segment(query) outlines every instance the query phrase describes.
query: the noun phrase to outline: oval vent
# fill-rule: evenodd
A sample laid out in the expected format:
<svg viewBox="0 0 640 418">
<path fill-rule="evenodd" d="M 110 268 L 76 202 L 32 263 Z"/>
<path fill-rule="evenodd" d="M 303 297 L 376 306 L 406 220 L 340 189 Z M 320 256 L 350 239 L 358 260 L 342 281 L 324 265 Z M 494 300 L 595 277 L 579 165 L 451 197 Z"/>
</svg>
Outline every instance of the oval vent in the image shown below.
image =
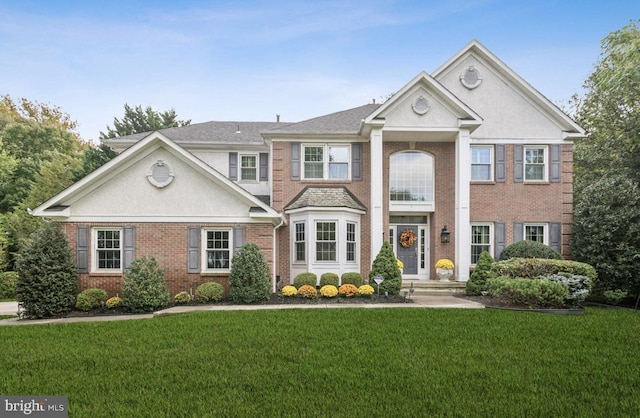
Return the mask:
<svg viewBox="0 0 640 418">
<path fill-rule="evenodd" d="M 174 177 L 174 173 L 171 167 L 165 162 L 161 160 L 157 160 L 151 167 L 147 175 L 148 181 L 156 187 L 161 188 L 165 187 L 173 181 Z"/>
<path fill-rule="evenodd" d="M 477 87 L 482 83 L 482 79 L 478 70 L 471 64 L 460 76 L 460 80 L 464 87 L 468 89 L 473 89 Z"/>
</svg>

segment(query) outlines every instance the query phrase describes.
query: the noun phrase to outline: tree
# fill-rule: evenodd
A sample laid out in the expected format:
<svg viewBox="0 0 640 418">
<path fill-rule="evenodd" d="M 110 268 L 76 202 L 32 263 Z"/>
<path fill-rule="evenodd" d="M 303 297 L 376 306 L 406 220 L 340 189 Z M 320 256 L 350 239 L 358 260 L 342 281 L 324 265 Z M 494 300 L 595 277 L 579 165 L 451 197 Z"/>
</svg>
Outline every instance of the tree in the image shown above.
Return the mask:
<svg viewBox="0 0 640 418">
<path fill-rule="evenodd" d="M 16 265 L 16 270 L 19 276 L 16 288 L 16 295 L 18 300 L 24 303 L 26 314 L 29 318 L 39 318 L 52 317 L 72 310 L 75 304 L 78 279 L 77 269 L 74 262 L 66 238 L 57 223 L 47 223 L 33 234 L 29 242 L 20 253 Z"/>
<path fill-rule="evenodd" d="M 380 251 L 373 262 L 369 277 L 369 284 L 378 292 L 378 286 L 374 279 L 378 274 L 383 277 L 384 281 L 379 286 L 382 293 L 386 292 L 390 295 L 398 295 L 400 292 L 402 281 L 401 272 L 399 268 L 392 248 L 389 242 L 385 241 Z"/>
<path fill-rule="evenodd" d="M 585 82 L 586 93 L 584 98 L 578 101 L 576 115 L 577 121 L 590 132 L 589 138 L 575 142 L 575 155 L 576 191 L 579 195 L 584 187 L 609 172 L 623 174 L 636 182 L 640 180 L 640 29 L 637 22 L 632 21 L 630 24 L 604 38 L 602 42 L 602 53 L 594 71 Z"/>
<path fill-rule="evenodd" d="M 107 133 L 100 131 L 100 139 L 112 138 L 130 135 L 137 133 L 156 131 L 162 129 L 189 125 L 192 120 L 182 121 L 177 119 L 177 115 L 174 109 L 162 112 L 157 111 L 148 106 L 144 110 L 140 104 L 134 108 L 125 103 L 124 108 L 125 111 L 123 119 L 114 118 L 114 129 L 107 125 Z"/>
<path fill-rule="evenodd" d="M 229 279 L 230 295 L 233 301 L 237 303 L 253 303 L 268 300 L 270 291 L 270 278 L 269 267 L 262 253 L 257 245 L 253 243 L 245 243 L 233 257 Z"/>
<path fill-rule="evenodd" d="M 80 168 L 73 171 L 73 182 L 77 181 L 81 179 L 115 157 L 118 154 L 106 144 L 101 144 L 97 147 L 88 147 L 84 152 L 82 156 L 82 165 Z"/>
</svg>

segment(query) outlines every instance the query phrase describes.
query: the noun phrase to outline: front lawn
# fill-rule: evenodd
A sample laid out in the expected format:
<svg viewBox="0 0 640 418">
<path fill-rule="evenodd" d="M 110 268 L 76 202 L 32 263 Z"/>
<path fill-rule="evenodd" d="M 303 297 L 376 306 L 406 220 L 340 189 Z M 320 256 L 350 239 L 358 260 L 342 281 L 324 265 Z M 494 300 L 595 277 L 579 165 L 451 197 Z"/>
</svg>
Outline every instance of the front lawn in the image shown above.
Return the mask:
<svg viewBox="0 0 640 418">
<path fill-rule="evenodd" d="M 348 309 L 200 312 L 145 320 L 0 327 L 0 392 L 4 395 L 69 395 L 70 417 L 329 416 L 333 417 L 450 416 L 520 416 L 543 417 L 572 416 L 640 416 L 640 351 L 637 347 L 640 330 L 639 312 L 588 308 L 585 315 L 568 316 L 489 310 L 416 309 Z"/>
</svg>

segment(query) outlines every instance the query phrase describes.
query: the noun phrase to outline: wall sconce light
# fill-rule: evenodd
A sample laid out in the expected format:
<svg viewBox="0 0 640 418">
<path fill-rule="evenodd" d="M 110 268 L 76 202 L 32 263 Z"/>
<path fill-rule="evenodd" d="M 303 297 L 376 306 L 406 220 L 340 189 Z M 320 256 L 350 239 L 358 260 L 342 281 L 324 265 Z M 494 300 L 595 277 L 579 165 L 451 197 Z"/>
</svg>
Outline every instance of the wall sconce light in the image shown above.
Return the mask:
<svg viewBox="0 0 640 418">
<path fill-rule="evenodd" d="M 440 236 L 441 236 L 441 243 L 449 243 L 450 241 L 450 233 L 448 230 L 446 225 L 442 228 Z"/>
</svg>

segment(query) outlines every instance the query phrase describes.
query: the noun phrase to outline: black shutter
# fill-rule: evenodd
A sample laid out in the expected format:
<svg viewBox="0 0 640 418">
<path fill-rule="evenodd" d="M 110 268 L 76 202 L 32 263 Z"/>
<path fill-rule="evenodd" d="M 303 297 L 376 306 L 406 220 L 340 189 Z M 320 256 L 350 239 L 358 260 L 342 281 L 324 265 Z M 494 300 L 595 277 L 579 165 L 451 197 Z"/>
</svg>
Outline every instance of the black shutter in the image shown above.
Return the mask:
<svg viewBox="0 0 640 418">
<path fill-rule="evenodd" d="M 291 145 L 291 180 L 300 180 L 301 169 L 300 158 L 300 142 L 292 142 Z"/>
<path fill-rule="evenodd" d="M 260 153 L 259 156 L 259 181 L 268 181 L 268 164 L 269 154 L 267 153 Z"/>
<path fill-rule="evenodd" d="M 551 145 L 551 167 L 550 165 L 551 171 L 551 182 L 560 182 L 561 178 L 561 165 L 560 146 L 559 144 Z"/>
<path fill-rule="evenodd" d="M 230 152 L 229 155 L 229 179 L 233 181 L 237 181 L 238 179 L 238 153 L 236 152 Z"/>
<path fill-rule="evenodd" d="M 361 153 L 362 143 L 353 143 L 351 148 L 352 158 L 352 180 L 362 180 L 362 160 Z"/>
<path fill-rule="evenodd" d="M 89 228 L 86 226 L 77 226 L 76 253 L 77 269 L 79 273 L 89 273 Z"/>
<path fill-rule="evenodd" d="M 188 273 L 200 273 L 200 227 L 188 227 L 188 265 L 187 267 Z"/>
<path fill-rule="evenodd" d="M 506 235 L 505 230 L 505 223 L 495 223 L 495 243 L 496 241 L 495 250 L 495 260 L 499 260 L 502 252 L 505 248 Z"/>
<path fill-rule="evenodd" d="M 125 270 L 128 269 L 135 258 L 135 227 L 131 226 L 123 227 L 123 266 Z"/>
<path fill-rule="evenodd" d="M 495 162 L 496 166 L 495 170 L 495 182 L 505 182 L 505 169 L 506 165 L 505 152 L 505 145 L 499 144 L 495 146 L 496 159 Z"/>
<path fill-rule="evenodd" d="M 523 149 L 523 145 L 514 145 L 514 182 L 523 182 L 524 178 L 524 172 L 523 155 L 524 151 Z"/>
</svg>

